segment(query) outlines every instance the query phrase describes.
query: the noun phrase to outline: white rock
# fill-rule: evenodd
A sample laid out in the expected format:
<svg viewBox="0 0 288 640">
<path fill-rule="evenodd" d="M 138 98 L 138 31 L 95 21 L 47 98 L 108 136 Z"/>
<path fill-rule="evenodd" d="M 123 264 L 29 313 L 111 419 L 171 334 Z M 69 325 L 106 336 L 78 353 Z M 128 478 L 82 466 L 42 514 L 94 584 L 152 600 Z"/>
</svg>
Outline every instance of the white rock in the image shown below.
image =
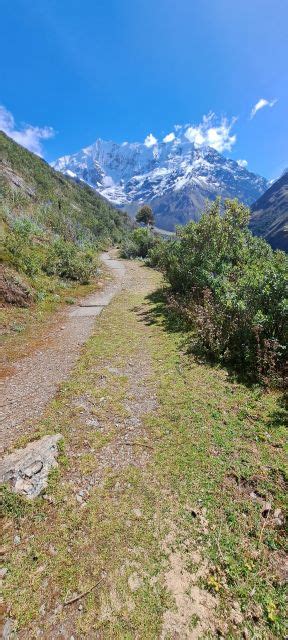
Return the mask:
<svg viewBox="0 0 288 640">
<path fill-rule="evenodd" d="M 34 498 L 40 494 L 47 486 L 49 470 L 57 466 L 56 458 L 58 454 L 57 443 L 62 437 L 61 433 L 55 435 L 48 435 L 38 440 L 31 442 L 24 448 L 19 449 L 4 457 L 0 464 L 0 482 L 8 483 L 13 491 L 30 499 Z"/>
<path fill-rule="evenodd" d="M 7 619 L 2 630 L 2 639 L 4 640 L 8 640 L 13 637 L 12 636 L 14 625 L 13 621 L 11 619 Z"/>
</svg>

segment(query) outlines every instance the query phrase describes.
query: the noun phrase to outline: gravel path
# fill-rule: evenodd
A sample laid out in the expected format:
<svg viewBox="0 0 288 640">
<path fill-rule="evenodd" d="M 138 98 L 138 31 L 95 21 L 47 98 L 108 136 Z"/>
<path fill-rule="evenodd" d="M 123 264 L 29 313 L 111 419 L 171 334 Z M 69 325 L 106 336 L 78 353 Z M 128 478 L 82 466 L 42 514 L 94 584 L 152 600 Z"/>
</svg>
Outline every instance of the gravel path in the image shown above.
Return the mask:
<svg viewBox="0 0 288 640">
<path fill-rule="evenodd" d="M 125 268 L 123 263 L 110 257 L 109 253 L 103 253 L 101 257 L 102 261 L 114 274 L 114 280 L 102 291 L 91 294 L 82 300 L 79 305 L 71 310 L 61 317 L 61 325 L 48 334 L 45 348 L 38 351 L 16 363 L 13 375 L 1 381 L 0 430 L 0 439 L 2 452 L 12 445 L 19 437 L 33 428 L 34 421 L 41 415 L 46 405 L 54 396 L 60 383 L 67 378 L 78 357 L 81 347 L 91 334 L 95 323 L 95 319 L 123 286 L 125 279 Z"/>
</svg>

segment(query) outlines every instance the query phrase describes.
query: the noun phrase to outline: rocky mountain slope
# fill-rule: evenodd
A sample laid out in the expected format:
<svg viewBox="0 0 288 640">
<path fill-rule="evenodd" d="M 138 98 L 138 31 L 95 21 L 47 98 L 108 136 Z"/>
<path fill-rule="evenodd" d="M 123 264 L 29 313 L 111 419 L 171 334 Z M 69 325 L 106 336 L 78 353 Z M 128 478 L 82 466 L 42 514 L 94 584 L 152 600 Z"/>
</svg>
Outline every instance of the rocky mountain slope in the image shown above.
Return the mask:
<svg viewBox="0 0 288 640">
<path fill-rule="evenodd" d="M 151 204 L 155 213 L 157 226 L 170 230 L 174 229 L 175 224 L 184 223 L 191 219 L 197 220 L 205 204 L 206 198 L 213 199 L 218 195 L 225 197 L 237 197 L 246 204 L 250 204 L 261 195 L 268 185 L 265 179 L 250 172 L 236 162 L 226 158 L 211 147 L 197 147 L 183 135 L 168 142 L 163 142 L 150 145 L 143 143 L 116 143 L 99 139 L 92 145 L 72 155 L 62 157 L 51 164 L 54 168 L 72 177 L 77 177 L 91 185 L 101 194 L 117 207 L 124 208 L 133 215 L 142 202 Z"/>
<path fill-rule="evenodd" d="M 251 207 L 251 220 L 250 227 L 254 234 L 263 236 L 271 245 L 275 250 L 276 248 L 288 251 L 288 168 L 283 175 L 276 181 L 270 187 Z"/>
</svg>

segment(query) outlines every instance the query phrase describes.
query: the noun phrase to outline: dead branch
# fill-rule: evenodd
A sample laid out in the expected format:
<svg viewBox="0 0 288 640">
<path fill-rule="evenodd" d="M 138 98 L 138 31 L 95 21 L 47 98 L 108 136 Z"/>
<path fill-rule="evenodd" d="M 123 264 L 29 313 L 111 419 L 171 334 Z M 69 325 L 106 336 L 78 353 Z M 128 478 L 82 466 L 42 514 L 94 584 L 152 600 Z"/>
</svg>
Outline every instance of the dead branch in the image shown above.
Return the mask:
<svg viewBox="0 0 288 640">
<path fill-rule="evenodd" d="M 146 448 L 148 448 L 153 450 L 155 448 L 151 445 L 139 442 L 129 442 L 125 441 L 124 444 L 128 446 L 140 446 Z"/>
<path fill-rule="evenodd" d="M 92 586 L 92 587 L 78 595 L 64 602 L 64 606 L 70 605 L 71 604 L 79 600 L 88 594 L 98 586 L 104 579 L 104 577 L 102 577 L 99 581 Z"/>
</svg>

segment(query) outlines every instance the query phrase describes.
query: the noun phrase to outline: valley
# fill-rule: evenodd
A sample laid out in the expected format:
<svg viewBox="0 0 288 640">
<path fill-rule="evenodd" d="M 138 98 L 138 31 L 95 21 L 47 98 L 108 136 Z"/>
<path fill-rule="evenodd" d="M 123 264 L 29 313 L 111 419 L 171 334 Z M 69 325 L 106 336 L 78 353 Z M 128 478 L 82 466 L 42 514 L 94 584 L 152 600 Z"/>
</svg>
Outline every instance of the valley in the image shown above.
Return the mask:
<svg viewBox="0 0 288 640">
<path fill-rule="evenodd" d="M 288 315 L 288 208 L 287 117 L 288 1 L 215 0 L 75 2 L 39 2 L 16 0 L 1 3 L 0 200 L 0 505 L 1 512 L 0 637 L 9 640 L 288 640 L 287 609 L 288 559 L 287 533 Z"/>
</svg>

